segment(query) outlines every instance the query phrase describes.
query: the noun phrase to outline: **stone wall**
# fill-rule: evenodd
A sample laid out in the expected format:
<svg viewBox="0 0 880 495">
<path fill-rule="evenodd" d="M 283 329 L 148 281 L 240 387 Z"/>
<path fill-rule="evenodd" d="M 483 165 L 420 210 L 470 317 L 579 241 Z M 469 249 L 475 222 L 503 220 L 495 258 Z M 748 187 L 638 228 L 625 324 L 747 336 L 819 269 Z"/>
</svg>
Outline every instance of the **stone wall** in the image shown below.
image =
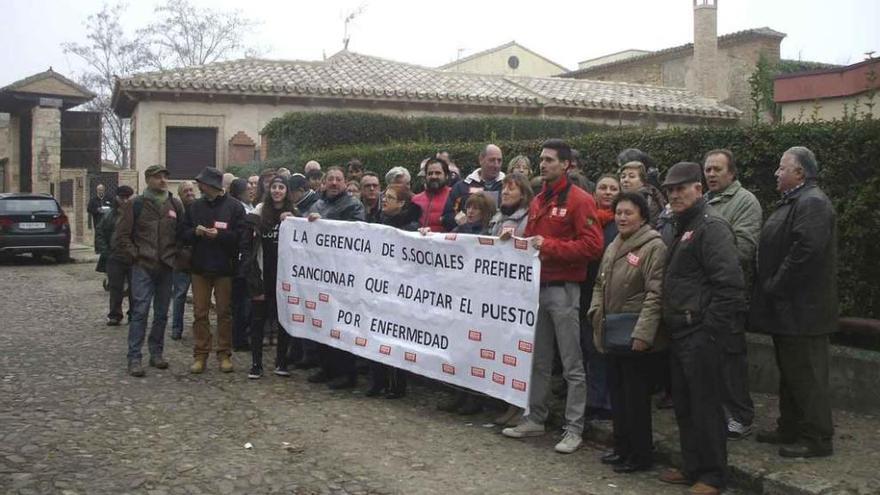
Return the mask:
<svg viewBox="0 0 880 495">
<path fill-rule="evenodd" d="M 49 108 L 37 107 L 32 110 L 32 170 L 32 192 L 36 192 L 49 194 L 59 189 L 60 169 L 61 133 L 60 122 L 61 114 L 58 108 Z"/>
<path fill-rule="evenodd" d="M 67 214 L 71 230 L 71 242 L 81 244 L 93 244 L 94 237 L 92 233 L 88 233 L 86 211 L 89 199 L 89 193 L 86 186 L 87 182 L 87 170 L 83 169 L 61 169 L 59 172 L 59 186 L 56 186 L 56 191 L 59 190 L 61 182 L 69 180 L 73 181 L 73 206 L 65 206 L 65 213 Z"/>
</svg>

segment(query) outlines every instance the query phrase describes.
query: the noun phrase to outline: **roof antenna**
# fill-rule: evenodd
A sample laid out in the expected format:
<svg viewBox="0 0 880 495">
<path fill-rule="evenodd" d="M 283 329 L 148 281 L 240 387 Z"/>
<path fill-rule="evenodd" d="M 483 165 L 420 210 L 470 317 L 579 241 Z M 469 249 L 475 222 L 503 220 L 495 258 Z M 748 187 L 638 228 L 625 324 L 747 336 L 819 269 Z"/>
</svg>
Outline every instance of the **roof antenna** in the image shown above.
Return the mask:
<svg viewBox="0 0 880 495">
<path fill-rule="evenodd" d="M 366 4 L 362 3 L 359 7 L 347 15 L 344 20 L 344 25 L 343 50 L 348 50 L 348 46 L 350 41 L 349 26 L 350 22 L 354 20 L 356 17 L 364 12 L 366 8 Z"/>
</svg>

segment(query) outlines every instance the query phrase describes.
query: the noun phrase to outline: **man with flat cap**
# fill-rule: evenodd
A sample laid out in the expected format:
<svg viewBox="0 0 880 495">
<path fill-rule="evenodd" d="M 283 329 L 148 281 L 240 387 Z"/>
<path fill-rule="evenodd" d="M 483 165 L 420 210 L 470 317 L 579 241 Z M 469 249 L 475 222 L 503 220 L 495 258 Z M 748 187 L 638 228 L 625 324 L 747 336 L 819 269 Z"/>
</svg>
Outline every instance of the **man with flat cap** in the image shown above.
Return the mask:
<svg viewBox="0 0 880 495">
<path fill-rule="evenodd" d="M 148 340 L 148 346 L 150 354 L 149 365 L 159 369 L 168 369 L 168 363 L 163 359 L 164 337 L 172 288 L 172 275 L 177 255 L 177 230 L 184 213 L 183 204 L 167 190 L 168 171 L 164 166 L 152 165 L 144 172 L 146 187 L 142 195 L 120 205 L 120 214 L 113 240 L 125 263 L 131 265 L 130 283 L 131 299 L 131 314 L 128 339 L 128 371 L 131 376 L 141 377 L 145 374 L 141 362 L 141 349 L 144 341 L 149 311 L 152 303 L 153 309 L 153 320 Z"/>
<path fill-rule="evenodd" d="M 758 331 L 770 334 L 773 339 L 780 376 L 779 395 L 779 416 L 776 429 L 758 434 L 757 441 L 779 445 L 779 455 L 786 457 L 822 457 L 831 455 L 833 431 L 829 386 L 829 335 L 837 330 L 838 314 L 836 213 L 829 199 L 817 185 L 818 166 L 814 153 L 805 147 L 792 147 L 783 154 L 776 172 L 777 188 L 782 197 L 762 229 L 759 239 L 757 273 L 751 308 L 751 324 Z"/>
<path fill-rule="evenodd" d="M 707 206 L 703 197 L 702 168 L 698 163 L 679 162 L 670 169 L 663 184 L 673 215 L 672 222 L 673 236 L 667 260 L 662 299 L 663 322 L 672 336 L 670 358 L 673 403 L 679 430 L 683 463 L 682 470 L 671 469 L 663 473 L 660 478 L 663 482 L 691 485 L 690 494 L 707 495 L 717 494 L 725 488 L 727 475 L 726 424 L 722 401 L 722 355 L 724 338 L 735 328 L 744 303 L 744 283 L 733 232 L 728 222 Z"/>
<path fill-rule="evenodd" d="M 208 316 L 212 295 L 216 302 L 215 308 L 217 316 L 217 339 L 216 352 L 221 372 L 233 372 L 233 364 L 231 360 L 232 342 L 232 321 L 231 306 L 232 280 L 236 272 L 242 238 L 241 231 L 244 225 L 245 212 L 241 202 L 225 194 L 223 187 L 223 173 L 213 167 L 207 167 L 195 177 L 202 196 L 191 205 L 187 211 L 181 235 L 183 242 L 192 247 L 191 265 L 194 315 L 193 329 L 194 341 L 194 361 L 190 369 L 191 373 L 197 374 L 205 371 L 207 359 L 212 350 L 212 338 Z"/>
</svg>

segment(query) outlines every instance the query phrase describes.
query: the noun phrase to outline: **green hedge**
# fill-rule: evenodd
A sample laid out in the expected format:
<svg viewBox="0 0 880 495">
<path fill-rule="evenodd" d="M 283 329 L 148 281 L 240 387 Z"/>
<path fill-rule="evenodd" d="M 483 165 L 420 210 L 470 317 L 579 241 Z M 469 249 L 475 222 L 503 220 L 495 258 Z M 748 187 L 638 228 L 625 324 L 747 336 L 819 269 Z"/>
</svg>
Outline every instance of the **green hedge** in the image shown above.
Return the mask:
<svg viewBox="0 0 880 495">
<path fill-rule="evenodd" d="M 595 179 L 602 173 L 616 170 L 616 153 L 628 147 L 639 148 L 651 154 L 663 172 L 677 161 L 701 161 L 703 154 L 713 148 L 726 147 L 733 151 L 737 159 L 740 180 L 761 200 L 767 215 L 778 198 L 773 174 L 783 151 L 791 146 L 805 145 L 814 151 L 820 164 L 821 186 L 834 202 L 838 214 L 841 309 L 843 315 L 880 318 L 880 220 L 880 121 L 868 121 L 766 126 L 652 130 L 634 129 L 599 132 L 573 138 L 568 141 L 583 154 L 588 175 Z M 342 165 L 354 156 L 360 158 L 367 167 L 383 175 L 391 166 L 404 165 L 415 173 L 421 160 L 441 149 L 449 150 L 454 161 L 466 172 L 473 169 L 482 143 L 440 143 L 397 144 L 375 146 L 363 145 L 339 147 L 314 152 L 308 156 L 326 165 Z M 519 141 L 498 141 L 506 161 L 520 153 L 527 154 L 536 165 L 541 139 Z M 258 170 L 264 163 L 253 165 L 242 170 Z M 276 166 L 287 162 L 280 158 L 272 164 Z"/>
<path fill-rule="evenodd" d="M 378 145 L 396 142 L 422 142 L 426 143 L 465 142 L 530 139 L 548 135 L 569 137 L 609 128 L 601 125 L 571 120 L 548 120 L 532 118 L 500 117 L 474 118 L 424 117 L 401 117 L 362 112 L 344 112 L 310 113 L 292 112 L 268 122 L 262 132 L 269 140 L 268 152 L 270 158 L 282 157 L 307 160 L 306 154 L 311 150 L 319 150 L 331 147 L 364 144 Z"/>
</svg>

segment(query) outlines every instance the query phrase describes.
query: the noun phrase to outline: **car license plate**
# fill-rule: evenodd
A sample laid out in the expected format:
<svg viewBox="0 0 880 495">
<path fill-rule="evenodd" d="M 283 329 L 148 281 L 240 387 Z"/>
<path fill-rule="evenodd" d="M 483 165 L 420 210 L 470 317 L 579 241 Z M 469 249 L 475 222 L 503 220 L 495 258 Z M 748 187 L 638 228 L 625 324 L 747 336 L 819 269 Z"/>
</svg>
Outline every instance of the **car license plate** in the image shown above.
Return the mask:
<svg viewBox="0 0 880 495">
<path fill-rule="evenodd" d="M 22 222 L 18 224 L 20 229 L 44 229 L 47 225 L 43 222 Z"/>
</svg>

